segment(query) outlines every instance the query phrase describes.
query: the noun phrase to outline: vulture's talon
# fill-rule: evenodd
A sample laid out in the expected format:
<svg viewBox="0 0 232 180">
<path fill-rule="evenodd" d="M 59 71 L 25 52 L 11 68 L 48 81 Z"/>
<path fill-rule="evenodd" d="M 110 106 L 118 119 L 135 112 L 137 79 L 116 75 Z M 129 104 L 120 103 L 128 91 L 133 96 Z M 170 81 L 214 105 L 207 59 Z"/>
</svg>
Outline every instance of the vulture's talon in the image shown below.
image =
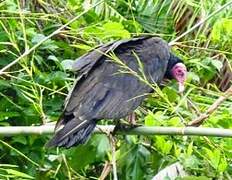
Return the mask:
<svg viewBox="0 0 232 180">
<path fill-rule="evenodd" d="M 135 128 L 142 126 L 143 125 L 135 124 L 130 124 L 120 123 L 116 125 L 112 133 L 112 135 L 114 135 L 118 132 L 116 131 L 129 131 Z"/>
</svg>

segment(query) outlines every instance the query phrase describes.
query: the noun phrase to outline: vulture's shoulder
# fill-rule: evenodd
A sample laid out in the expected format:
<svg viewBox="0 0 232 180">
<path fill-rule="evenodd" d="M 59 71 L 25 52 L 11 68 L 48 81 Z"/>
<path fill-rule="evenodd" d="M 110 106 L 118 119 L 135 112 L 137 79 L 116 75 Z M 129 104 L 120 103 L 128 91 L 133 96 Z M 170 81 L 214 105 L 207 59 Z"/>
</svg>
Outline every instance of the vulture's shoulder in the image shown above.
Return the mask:
<svg viewBox="0 0 232 180">
<path fill-rule="evenodd" d="M 83 75 L 88 74 L 88 73 L 91 69 L 95 67 L 95 65 L 101 62 L 102 57 L 108 53 L 117 49 L 119 49 L 128 45 L 136 46 L 139 40 L 141 42 L 146 42 L 154 45 L 155 43 L 156 45 L 156 46 L 161 48 L 161 49 L 161 51 L 163 47 L 167 48 L 167 43 L 160 38 L 156 37 L 146 36 L 141 36 L 143 37 L 138 37 L 130 39 L 117 41 L 111 42 L 107 44 L 101 45 L 99 46 L 87 53 L 75 60 L 75 61 L 72 68 L 73 72 Z M 160 49 L 158 50 L 159 52 L 160 50 Z"/>
</svg>

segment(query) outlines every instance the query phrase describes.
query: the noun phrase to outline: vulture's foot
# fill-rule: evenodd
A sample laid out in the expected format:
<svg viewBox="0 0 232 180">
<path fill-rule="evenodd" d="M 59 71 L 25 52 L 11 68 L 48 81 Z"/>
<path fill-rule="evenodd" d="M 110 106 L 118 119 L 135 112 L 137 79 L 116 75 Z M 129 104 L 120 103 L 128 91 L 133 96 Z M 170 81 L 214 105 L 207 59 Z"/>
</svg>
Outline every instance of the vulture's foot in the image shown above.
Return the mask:
<svg viewBox="0 0 232 180">
<path fill-rule="evenodd" d="M 118 132 L 116 131 L 129 131 L 142 125 L 136 124 L 129 124 L 121 123 L 117 123 L 115 127 L 114 128 L 113 133 L 112 131 L 112 135 L 114 135 Z"/>
<path fill-rule="evenodd" d="M 128 115 L 128 120 L 129 124 L 134 125 L 136 125 L 136 116 L 134 112 L 132 112 L 132 113 Z"/>
</svg>

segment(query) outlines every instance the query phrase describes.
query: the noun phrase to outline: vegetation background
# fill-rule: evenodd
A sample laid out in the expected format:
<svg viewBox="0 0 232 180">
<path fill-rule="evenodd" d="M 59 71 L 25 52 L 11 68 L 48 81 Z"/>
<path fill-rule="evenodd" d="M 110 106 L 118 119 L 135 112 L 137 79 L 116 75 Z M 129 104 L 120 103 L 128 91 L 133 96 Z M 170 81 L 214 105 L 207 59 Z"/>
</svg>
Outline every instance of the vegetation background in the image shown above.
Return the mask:
<svg viewBox="0 0 232 180">
<path fill-rule="evenodd" d="M 76 16 L 81 15 L 78 19 L 35 49 L 0 76 L 0 126 L 7 126 L 24 125 L 28 126 L 45 124 L 57 120 L 62 110 L 62 104 L 75 77 L 70 70 L 70 64 L 77 58 L 98 45 L 114 40 L 129 38 L 134 36 L 148 34 L 163 37 L 166 41 L 171 41 L 229 1 L 223 0 L 103 0 L 101 4 L 93 8 L 85 14 L 80 14 L 99 0 L 0 0 L 0 68 L 4 67 L 22 55 L 47 36 Z M 224 74 L 229 70 L 232 59 L 232 6 L 228 6 L 217 14 L 180 40 L 173 47 L 173 51 L 184 60 L 189 70 L 187 88 L 183 97 L 177 94 L 175 82 L 169 82 L 158 95 L 155 93 L 148 97 L 141 107 L 136 112 L 139 123 L 148 126 L 173 126 L 182 127 L 207 109 L 222 93 L 230 84 L 229 76 L 225 81 Z M 178 162 L 182 164 L 190 179 L 232 179 L 232 140 L 228 138 L 206 137 L 150 136 L 118 136 L 116 147 L 117 173 L 119 179 L 150 179 L 162 169 L 173 163 Z M 63 149 L 45 149 L 44 145 L 50 137 L 46 135 L 35 135 L 27 136 L 19 135 L 11 137 L 0 137 L 0 179 L 98 179 L 101 175 L 105 166 L 112 161 L 112 154 L 111 145 L 107 135 L 93 135 L 86 145 L 67 150 Z M 207 127 L 232 128 L 232 99 L 230 98 L 222 103 L 203 126 Z M 111 171 L 106 179 L 114 179 Z M 194 103 L 189 107 L 189 100 Z M 112 123 L 110 120 L 102 124 Z"/>
</svg>

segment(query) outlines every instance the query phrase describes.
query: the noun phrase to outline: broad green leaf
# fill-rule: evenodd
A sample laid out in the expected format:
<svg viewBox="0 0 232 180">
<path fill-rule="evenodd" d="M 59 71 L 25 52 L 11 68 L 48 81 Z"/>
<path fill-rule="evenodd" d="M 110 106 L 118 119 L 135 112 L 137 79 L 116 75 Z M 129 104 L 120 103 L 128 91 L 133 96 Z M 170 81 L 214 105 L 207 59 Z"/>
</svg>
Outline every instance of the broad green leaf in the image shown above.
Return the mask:
<svg viewBox="0 0 232 180">
<path fill-rule="evenodd" d="M 210 163 L 215 170 L 217 170 L 221 159 L 221 151 L 218 149 L 212 150 L 205 148 L 206 153 L 210 161 Z"/>
<path fill-rule="evenodd" d="M 67 156 L 69 156 L 71 157 L 70 162 L 71 167 L 76 170 L 80 170 L 84 168 L 86 166 L 94 162 L 95 162 L 96 154 L 96 149 L 92 146 L 88 144 L 86 145 L 81 145 L 78 147 L 74 149 L 71 150 L 73 151 L 66 152 Z"/>
<path fill-rule="evenodd" d="M 73 60 L 65 59 L 67 60 L 63 60 L 61 63 L 61 64 L 63 68 L 63 69 L 68 70 L 72 70 L 72 68 L 74 61 Z"/>
<path fill-rule="evenodd" d="M 181 161 L 185 168 L 196 169 L 198 168 L 201 163 L 198 158 L 194 155 L 192 155 L 188 157 L 186 157 L 186 154 L 181 154 L 179 157 Z"/>
<path fill-rule="evenodd" d="M 162 153 L 166 155 L 169 154 L 173 146 L 173 142 L 169 141 L 168 141 L 162 136 L 156 136 L 155 141 L 155 143 L 157 147 Z"/>
<path fill-rule="evenodd" d="M 20 135 L 18 136 L 13 137 L 13 141 L 11 142 L 15 142 L 25 145 L 27 145 L 27 141 L 26 137 L 21 135 L 20 137 Z"/>
<path fill-rule="evenodd" d="M 177 92 L 173 89 L 167 86 L 165 87 L 164 87 L 162 91 L 163 91 L 163 94 L 164 92 L 167 96 L 170 102 L 172 102 L 176 101 L 178 97 Z"/>
<path fill-rule="evenodd" d="M 198 82 L 199 84 L 200 80 L 200 77 L 195 73 L 197 72 L 188 72 L 187 81 L 189 82 L 193 81 L 194 82 Z"/>
<path fill-rule="evenodd" d="M 222 61 L 213 59 L 212 58 L 211 62 L 214 67 L 219 71 L 220 71 L 223 66 L 223 65 Z"/>
<path fill-rule="evenodd" d="M 157 125 L 157 123 L 154 117 L 154 114 L 151 112 L 149 112 L 148 115 L 145 116 L 145 125 L 148 126 L 153 126 Z"/>
<path fill-rule="evenodd" d="M 214 24 L 211 34 L 211 38 L 213 41 L 218 42 L 223 39 L 229 40 L 231 43 L 231 39 L 227 39 L 230 38 L 231 38 L 232 30 L 232 19 L 222 18 L 221 19 L 217 19 L 219 20 Z"/>
<path fill-rule="evenodd" d="M 179 117 L 171 117 L 173 118 L 169 118 L 171 119 L 167 121 L 167 124 L 170 126 L 176 126 L 174 127 L 182 126 L 182 125 L 181 121 Z"/>
<path fill-rule="evenodd" d="M 41 34 L 36 34 L 32 39 L 32 43 L 35 44 L 41 42 L 45 37 L 45 35 Z"/>
<path fill-rule="evenodd" d="M 91 143 L 95 148 L 96 146 L 96 158 L 99 160 L 104 160 L 105 156 L 106 158 L 107 153 L 109 153 L 111 149 L 110 145 L 109 140 L 106 135 L 102 134 L 104 135 L 96 135 L 92 138 L 91 142 L 93 143 Z"/>
</svg>

